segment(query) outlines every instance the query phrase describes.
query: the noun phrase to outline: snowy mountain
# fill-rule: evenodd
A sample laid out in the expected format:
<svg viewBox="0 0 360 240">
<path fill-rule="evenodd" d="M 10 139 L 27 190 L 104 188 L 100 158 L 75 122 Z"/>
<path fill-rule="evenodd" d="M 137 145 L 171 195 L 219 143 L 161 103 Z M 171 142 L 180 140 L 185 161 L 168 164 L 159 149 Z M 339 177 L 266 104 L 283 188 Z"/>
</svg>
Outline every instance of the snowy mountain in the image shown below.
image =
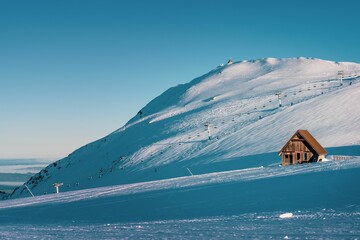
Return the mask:
<svg viewBox="0 0 360 240">
<path fill-rule="evenodd" d="M 54 192 L 53 183 L 58 182 L 65 183 L 60 189 L 61 192 L 121 184 L 135 183 L 162 179 L 189 176 L 191 170 L 195 174 L 206 173 L 250 167 L 258 167 L 264 164 L 275 164 L 281 160 L 275 154 L 271 154 L 271 159 L 255 162 L 244 161 L 242 166 L 240 161 L 248 156 L 269 153 L 278 151 L 297 129 L 308 129 L 324 147 L 360 145 L 360 109 L 354 106 L 354 102 L 360 102 L 360 64 L 353 63 L 325 61 L 319 59 L 299 58 L 283 59 L 268 58 L 252 61 L 243 61 L 218 67 L 206 74 L 187 83 L 169 89 L 148 104 L 124 126 L 105 137 L 82 147 L 64 158 L 50 165 L 31 178 L 26 184 L 36 196 Z M 27 188 L 23 186 L 13 191 L 12 198 L 31 196 Z"/>
<path fill-rule="evenodd" d="M 123 127 L 103 138 L 80 148 L 65 158 L 53 163 L 31 178 L 25 185 L 14 192 L 10 200 L 0 201 L 0 239 L 48 238 L 53 239 L 119 239 L 131 237 L 137 239 L 241 239 L 245 238 L 262 239 L 357 239 L 360 235 L 359 227 L 360 219 L 360 137 L 359 110 L 354 104 L 360 100 L 360 65 L 353 63 L 338 63 L 316 59 L 267 59 L 244 61 L 219 67 L 189 83 L 169 89 L 146 106 Z M 277 152 L 298 128 L 308 129 L 325 148 L 329 154 L 323 162 L 282 167 Z M 59 194 L 52 194 L 54 182 L 63 182 Z M 36 196 L 31 198 L 26 185 Z"/>
</svg>

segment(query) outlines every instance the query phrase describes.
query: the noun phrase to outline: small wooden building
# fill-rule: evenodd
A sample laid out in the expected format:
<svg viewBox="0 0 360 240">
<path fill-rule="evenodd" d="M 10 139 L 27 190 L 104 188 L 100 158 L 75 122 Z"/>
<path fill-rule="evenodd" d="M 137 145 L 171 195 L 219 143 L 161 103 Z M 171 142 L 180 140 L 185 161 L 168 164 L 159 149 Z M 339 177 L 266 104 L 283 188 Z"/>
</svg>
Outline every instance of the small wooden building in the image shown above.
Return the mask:
<svg viewBox="0 0 360 240">
<path fill-rule="evenodd" d="M 317 162 L 322 160 L 325 156 L 328 153 L 311 134 L 306 130 L 297 130 L 296 132 L 284 146 L 279 152 L 279 154 L 282 158 L 282 165 L 284 166 L 294 164 L 302 163 Z"/>
</svg>

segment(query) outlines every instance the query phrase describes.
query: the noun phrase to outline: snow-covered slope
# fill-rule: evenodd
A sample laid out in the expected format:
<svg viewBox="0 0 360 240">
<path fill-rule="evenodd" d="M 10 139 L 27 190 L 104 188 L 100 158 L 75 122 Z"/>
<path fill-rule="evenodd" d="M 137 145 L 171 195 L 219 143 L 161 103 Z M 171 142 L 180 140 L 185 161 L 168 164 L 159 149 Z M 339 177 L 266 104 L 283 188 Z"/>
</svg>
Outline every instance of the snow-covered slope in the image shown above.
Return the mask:
<svg viewBox="0 0 360 240">
<path fill-rule="evenodd" d="M 53 192 L 52 183 L 57 182 L 64 182 L 61 191 L 77 190 L 94 187 L 138 182 L 189 175 L 188 169 L 208 169 L 220 162 L 241 160 L 242 156 L 272 152 L 279 150 L 292 134 L 298 129 L 307 129 L 326 147 L 353 145 L 360 145 L 360 109 L 353 103 L 360 102 L 360 86 L 359 82 L 360 64 L 352 63 L 342 63 L 306 58 L 280 59 L 268 58 L 251 61 L 243 61 L 219 67 L 188 83 L 171 88 L 156 98 L 147 105 L 122 128 L 97 141 L 90 143 L 75 151 L 67 157 L 52 164 L 30 179 L 26 184 L 36 196 Z M 30 196 L 25 187 L 21 187 L 14 192 L 11 197 Z M 338 71 L 344 71 L 343 85 L 339 81 Z M 280 107 L 276 93 L 281 93 L 282 108 Z M 210 140 L 205 126 L 207 122 L 211 133 Z"/>
<path fill-rule="evenodd" d="M 348 160 L 338 161 L 330 161 L 304 165 L 296 165 L 288 167 L 270 166 L 263 166 L 239 170 L 227 171 L 153 181 L 89 189 L 10 200 L 0 202 L 0 224 L 19 223 L 50 223 L 75 221 L 109 223 L 107 222 L 138 221 L 149 221 L 165 219 L 174 219 L 194 217 L 198 218 L 225 214 L 254 213 L 264 212 L 310 210 L 316 211 L 320 208 L 339 208 L 345 212 L 348 205 L 359 207 L 360 194 L 357 190 L 359 186 L 360 157 L 354 157 Z M 260 162 L 269 157 L 269 154 L 257 158 Z"/>
<path fill-rule="evenodd" d="M 280 167 L 272 156 L 277 153 L 267 153 L 262 155 L 242 157 L 240 166 L 262 164 L 267 165 L 230 171 L 219 171 L 211 173 L 153 181 L 95 188 L 2 201 L 0 201 L 0 239 L 25 239 L 34 238 L 57 239 L 125 239 L 130 237 L 136 239 L 241 239 L 245 238 L 258 239 L 356 239 L 360 234 L 360 192 L 358 191 L 360 182 L 360 157 L 352 157 L 346 160 L 326 161 L 318 163 Z M 358 154 L 357 147 L 338 147 L 327 150 L 336 153 L 347 152 L 351 155 Z M 223 167 L 230 161 L 217 163 Z M 282 219 L 283 215 L 293 216 L 289 219 Z"/>
</svg>

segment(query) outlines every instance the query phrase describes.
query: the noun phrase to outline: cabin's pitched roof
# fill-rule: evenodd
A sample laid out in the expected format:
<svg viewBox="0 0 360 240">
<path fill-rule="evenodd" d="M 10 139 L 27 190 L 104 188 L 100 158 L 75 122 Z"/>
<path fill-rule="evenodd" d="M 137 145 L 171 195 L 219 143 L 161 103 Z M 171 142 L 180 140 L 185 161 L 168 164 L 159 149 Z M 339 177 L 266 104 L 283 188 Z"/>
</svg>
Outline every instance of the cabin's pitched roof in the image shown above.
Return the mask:
<svg viewBox="0 0 360 240">
<path fill-rule="evenodd" d="M 319 155 L 327 154 L 327 152 L 313 136 L 306 130 L 297 130 L 295 134 L 291 137 L 279 152 L 279 156 L 284 149 L 294 137 L 298 134 L 313 148 L 315 152 Z"/>
</svg>

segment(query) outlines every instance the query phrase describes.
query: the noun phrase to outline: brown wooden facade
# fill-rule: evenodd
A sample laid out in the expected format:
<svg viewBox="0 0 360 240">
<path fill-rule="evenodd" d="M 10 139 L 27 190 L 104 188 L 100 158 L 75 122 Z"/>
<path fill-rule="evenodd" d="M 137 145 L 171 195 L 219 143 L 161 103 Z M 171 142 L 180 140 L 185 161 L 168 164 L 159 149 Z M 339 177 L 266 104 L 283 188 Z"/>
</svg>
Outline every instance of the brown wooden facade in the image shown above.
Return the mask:
<svg viewBox="0 0 360 240">
<path fill-rule="evenodd" d="M 317 141 L 307 130 L 298 130 L 290 139 L 279 152 L 282 159 L 282 165 L 284 166 L 294 164 L 302 163 L 317 162 L 322 160 L 327 152 Z"/>
</svg>

